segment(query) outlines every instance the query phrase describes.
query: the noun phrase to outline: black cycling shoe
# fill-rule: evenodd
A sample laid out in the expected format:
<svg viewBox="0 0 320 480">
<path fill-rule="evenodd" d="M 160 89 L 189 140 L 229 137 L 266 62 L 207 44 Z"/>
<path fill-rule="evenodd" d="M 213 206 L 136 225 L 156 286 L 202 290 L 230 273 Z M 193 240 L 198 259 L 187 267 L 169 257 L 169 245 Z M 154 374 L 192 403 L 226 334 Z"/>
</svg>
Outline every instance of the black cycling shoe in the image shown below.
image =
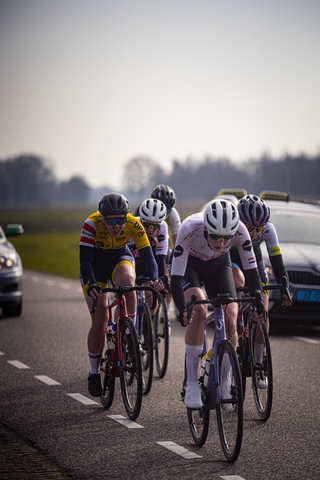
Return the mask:
<svg viewBox="0 0 320 480">
<path fill-rule="evenodd" d="M 102 393 L 102 387 L 101 382 L 100 373 L 96 374 L 89 374 L 88 379 L 88 389 L 90 394 L 95 397 L 100 397 Z"/>
</svg>

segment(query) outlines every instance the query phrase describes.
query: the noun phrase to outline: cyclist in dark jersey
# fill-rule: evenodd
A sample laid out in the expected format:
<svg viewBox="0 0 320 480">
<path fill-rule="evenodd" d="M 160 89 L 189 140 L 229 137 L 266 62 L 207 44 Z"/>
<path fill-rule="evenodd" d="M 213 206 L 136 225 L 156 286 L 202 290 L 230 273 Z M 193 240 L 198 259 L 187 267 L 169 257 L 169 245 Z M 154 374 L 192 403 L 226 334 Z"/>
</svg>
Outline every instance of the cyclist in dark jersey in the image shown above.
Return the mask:
<svg viewBox="0 0 320 480">
<path fill-rule="evenodd" d="M 101 198 L 98 205 L 98 211 L 90 215 L 84 223 L 81 234 L 80 245 L 80 280 L 88 307 L 90 310 L 94 298 L 100 297 L 97 306 L 97 310 L 91 317 L 91 327 L 88 334 L 88 348 L 90 364 L 90 370 L 88 380 L 89 393 L 94 396 L 100 396 L 102 392 L 99 368 L 104 342 L 105 332 L 108 319 L 107 300 L 107 293 L 101 293 L 101 288 L 106 287 L 109 279 L 117 286 L 133 286 L 135 282 L 135 264 L 134 259 L 127 245 L 131 238 L 133 238 L 140 255 L 145 263 L 152 284 L 155 290 L 163 290 L 163 285 L 158 279 L 158 268 L 154 258 L 148 237 L 140 221 L 129 213 L 129 202 L 124 196 L 118 193 L 108 193 Z M 136 292 L 126 294 L 128 316 L 134 321 L 136 313 Z"/>
</svg>

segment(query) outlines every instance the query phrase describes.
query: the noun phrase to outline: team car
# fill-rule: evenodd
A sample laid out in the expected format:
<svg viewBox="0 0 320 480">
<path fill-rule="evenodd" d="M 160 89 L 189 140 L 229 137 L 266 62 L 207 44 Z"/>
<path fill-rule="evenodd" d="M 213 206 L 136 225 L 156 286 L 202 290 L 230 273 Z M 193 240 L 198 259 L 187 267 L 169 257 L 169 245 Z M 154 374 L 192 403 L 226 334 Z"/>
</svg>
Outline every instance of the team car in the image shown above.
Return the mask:
<svg viewBox="0 0 320 480">
<path fill-rule="evenodd" d="M 275 226 L 278 236 L 282 255 L 289 277 L 289 288 L 295 297 L 295 303 L 290 307 L 284 310 L 281 306 L 280 292 L 276 290 L 269 291 L 269 314 L 270 320 L 299 324 L 320 325 L 320 203 L 314 204 L 302 202 L 290 201 L 288 193 L 264 191 L 259 196 L 264 199 L 270 209 L 270 221 Z M 275 283 L 275 278 L 271 266 L 268 254 L 264 243 L 261 246 L 270 283 Z"/>
<path fill-rule="evenodd" d="M 13 245 L 8 241 L 7 237 L 23 234 L 23 227 L 19 224 L 9 224 L 6 228 L 6 234 L 0 226 L 0 306 L 4 317 L 20 316 L 22 312 L 22 302 L 23 298 L 22 285 L 22 281 L 23 269 L 20 257 Z"/>
</svg>

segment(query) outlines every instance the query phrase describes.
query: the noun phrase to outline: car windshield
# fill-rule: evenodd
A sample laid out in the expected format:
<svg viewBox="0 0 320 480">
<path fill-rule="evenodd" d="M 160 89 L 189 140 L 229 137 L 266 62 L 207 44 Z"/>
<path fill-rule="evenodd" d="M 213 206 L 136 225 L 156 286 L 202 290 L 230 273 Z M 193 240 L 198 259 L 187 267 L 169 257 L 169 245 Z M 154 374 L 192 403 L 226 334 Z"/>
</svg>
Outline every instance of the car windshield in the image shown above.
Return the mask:
<svg viewBox="0 0 320 480">
<path fill-rule="evenodd" d="M 315 215 L 306 213 L 286 212 L 278 212 L 274 214 L 271 212 L 270 220 L 275 226 L 280 242 L 307 243 L 311 243 L 320 245 L 320 215 Z"/>
</svg>

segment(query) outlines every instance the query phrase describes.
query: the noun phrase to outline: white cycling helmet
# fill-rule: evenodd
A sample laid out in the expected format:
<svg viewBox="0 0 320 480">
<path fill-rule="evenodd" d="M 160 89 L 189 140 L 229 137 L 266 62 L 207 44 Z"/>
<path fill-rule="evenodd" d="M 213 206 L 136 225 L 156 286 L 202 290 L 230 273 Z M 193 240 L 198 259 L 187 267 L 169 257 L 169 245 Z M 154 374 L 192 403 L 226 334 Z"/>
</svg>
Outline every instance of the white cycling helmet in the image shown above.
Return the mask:
<svg viewBox="0 0 320 480">
<path fill-rule="evenodd" d="M 237 231 L 239 222 L 239 214 L 237 209 L 230 201 L 223 199 L 215 199 L 208 203 L 204 211 L 204 222 L 209 234 L 228 235 L 233 235 Z"/>
<path fill-rule="evenodd" d="M 145 221 L 157 224 L 159 224 L 166 219 L 167 211 L 166 207 L 162 201 L 157 199 L 150 198 L 142 202 L 139 210 L 141 222 Z"/>
</svg>

